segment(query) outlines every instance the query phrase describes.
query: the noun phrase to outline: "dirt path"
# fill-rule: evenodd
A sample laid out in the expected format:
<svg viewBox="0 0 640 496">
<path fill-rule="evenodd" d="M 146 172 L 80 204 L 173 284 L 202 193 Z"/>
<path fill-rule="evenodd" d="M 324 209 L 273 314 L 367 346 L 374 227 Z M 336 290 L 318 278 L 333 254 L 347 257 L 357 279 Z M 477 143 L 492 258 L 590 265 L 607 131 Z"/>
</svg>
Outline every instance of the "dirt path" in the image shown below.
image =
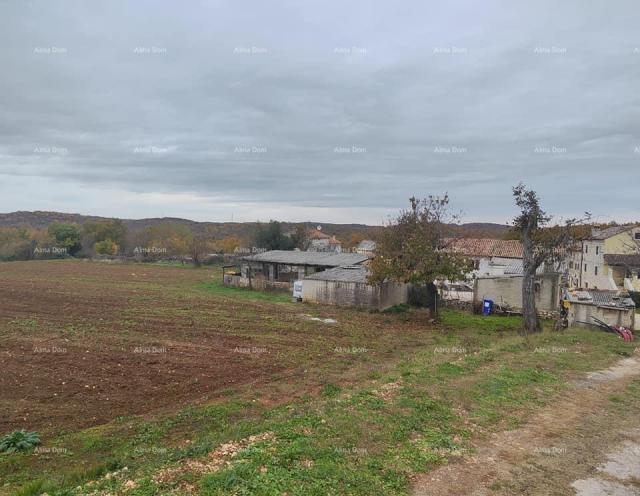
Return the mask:
<svg viewBox="0 0 640 496">
<path fill-rule="evenodd" d="M 474 496 L 518 494 L 529 495 L 568 495 L 589 496 L 602 495 L 621 496 L 640 495 L 640 399 L 636 393 L 630 400 L 624 393 L 634 379 L 640 377 L 640 356 L 622 360 L 609 369 L 589 374 L 551 404 L 533 416 L 527 424 L 515 430 L 497 433 L 478 447 L 475 454 L 421 476 L 414 485 L 414 495 L 419 496 L 469 495 Z M 619 408 L 612 408 L 612 395 L 618 395 L 632 404 Z"/>
</svg>

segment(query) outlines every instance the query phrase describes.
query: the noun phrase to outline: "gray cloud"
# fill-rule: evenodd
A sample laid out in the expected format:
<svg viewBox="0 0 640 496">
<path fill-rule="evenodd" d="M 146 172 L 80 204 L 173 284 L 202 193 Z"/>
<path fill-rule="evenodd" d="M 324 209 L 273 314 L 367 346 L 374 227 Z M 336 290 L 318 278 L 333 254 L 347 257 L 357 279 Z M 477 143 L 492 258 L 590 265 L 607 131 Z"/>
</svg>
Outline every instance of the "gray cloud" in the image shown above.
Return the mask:
<svg viewBox="0 0 640 496">
<path fill-rule="evenodd" d="M 164 214 L 215 220 L 267 218 L 376 222 L 405 204 L 408 196 L 448 191 L 469 220 L 508 220 L 513 214 L 509 187 L 522 180 L 539 189 L 550 210 L 564 216 L 586 211 L 637 219 L 640 148 L 640 39 L 637 28 L 640 8 L 634 1 L 563 2 L 542 1 L 526 6 L 498 0 L 480 3 L 467 0 L 442 3 L 298 2 L 113 2 L 103 5 L 77 1 L 6 2 L 0 6 L 0 114 L 0 211 L 43 208 L 132 217 Z"/>
</svg>

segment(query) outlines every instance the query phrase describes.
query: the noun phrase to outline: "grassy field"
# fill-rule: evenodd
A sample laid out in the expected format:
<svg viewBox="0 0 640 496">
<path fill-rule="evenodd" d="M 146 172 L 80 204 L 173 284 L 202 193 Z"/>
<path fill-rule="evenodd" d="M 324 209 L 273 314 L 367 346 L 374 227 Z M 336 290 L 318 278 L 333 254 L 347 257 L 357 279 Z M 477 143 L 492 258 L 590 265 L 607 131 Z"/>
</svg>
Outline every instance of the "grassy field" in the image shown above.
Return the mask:
<svg viewBox="0 0 640 496">
<path fill-rule="evenodd" d="M 39 431 L 43 442 L 36 452 L 0 456 L 0 494 L 47 495 L 113 494 L 142 495 L 168 494 L 241 495 L 408 494 L 413 477 L 470 452 L 476 442 L 496 431 L 517 427 L 581 372 L 598 369 L 634 352 L 634 346 L 602 332 L 578 329 L 557 333 L 549 331 L 525 339 L 519 335 L 520 321 L 518 317 L 480 317 L 445 309 L 440 323 L 430 324 L 422 311 L 373 313 L 290 302 L 289 296 L 221 287 L 219 270 L 64 261 L 0 263 L 0 352 L 4 369 L 0 382 L 0 435 L 19 428 Z M 317 321 L 312 317 L 336 319 L 335 325 Z"/>
</svg>

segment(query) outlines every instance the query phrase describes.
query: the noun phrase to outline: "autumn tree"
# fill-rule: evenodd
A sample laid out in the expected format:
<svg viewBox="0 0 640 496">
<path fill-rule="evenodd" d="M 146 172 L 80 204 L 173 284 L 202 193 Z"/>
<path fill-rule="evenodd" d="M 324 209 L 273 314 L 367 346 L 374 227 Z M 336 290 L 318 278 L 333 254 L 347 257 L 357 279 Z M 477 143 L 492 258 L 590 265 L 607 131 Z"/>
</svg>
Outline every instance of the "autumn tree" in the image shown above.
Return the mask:
<svg viewBox="0 0 640 496">
<path fill-rule="evenodd" d="M 230 236 L 215 242 L 215 251 L 225 254 L 233 253 L 237 248 L 241 247 L 246 246 L 247 242 L 237 236 Z"/>
<path fill-rule="evenodd" d="M 582 224 L 590 217 L 587 212 L 584 219 L 567 219 L 563 225 L 550 226 L 552 218 L 540 207 L 540 201 L 536 192 L 528 189 L 521 183 L 512 188 L 516 204 L 520 210 L 520 214 L 515 218 L 513 224 L 523 243 L 523 274 L 522 299 L 524 326 L 524 332 L 529 333 L 542 331 L 537 313 L 535 299 L 535 282 L 537 270 L 544 264 L 551 265 L 560 261 L 574 242 Z"/>
<path fill-rule="evenodd" d="M 114 255 L 123 248 L 126 242 L 127 230 L 123 222 L 119 219 L 104 219 L 106 220 L 89 221 L 84 224 L 82 231 L 83 246 L 88 247 L 92 247 L 96 253 L 110 255 Z"/>
<path fill-rule="evenodd" d="M 446 239 L 450 232 L 450 224 L 458 221 L 458 216 L 451 213 L 449 205 L 449 195 L 440 198 L 431 196 L 425 199 L 410 198 L 410 208 L 402 211 L 381 231 L 377 240 L 376 256 L 372 261 L 369 282 L 376 284 L 389 280 L 429 287 L 435 295 L 434 281 L 438 279 L 462 280 L 470 269 L 469 263 L 459 255 L 446 249 Z"/>
<path fill-rule="evenodd" d="M 80 230 L 77 225 L 64 223 L 54 222 L 49 226 L 48 231 L 49 235 L 54 239 L 59 249 L 64 249 L 70 255 L 74 255 L 79 252 L 82 247 L 80 240 L 81 236 Z"/>
</svg>

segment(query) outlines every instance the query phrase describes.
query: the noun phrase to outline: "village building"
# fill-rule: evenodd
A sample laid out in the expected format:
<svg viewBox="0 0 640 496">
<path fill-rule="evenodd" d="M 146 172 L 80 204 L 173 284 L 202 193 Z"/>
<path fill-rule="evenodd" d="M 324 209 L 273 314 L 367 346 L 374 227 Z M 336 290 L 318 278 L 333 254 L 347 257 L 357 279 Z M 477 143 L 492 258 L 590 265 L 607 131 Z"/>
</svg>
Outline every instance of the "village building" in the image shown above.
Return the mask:
<svg viewBox="0 0 640 496">
<path fill-rule="evenodd" d="M 373 258 L 376 247 L 376 242 L 372 240 L 366 239 L 359 242 L 357 246 L 353 250 L 354 252 L 366 255 Z"/>
<path fill-rule="evenodd" d="M 230 266 L 223 268 L 223 281 L 225 285 L 248 287 L 255 289 L 290 289 L 295 281 L 315 273 L 336 267 L 356 265 L 361 264 L 368 260 L 368 256 L 355 253 L 274 250 L 249 256 L 242 257 L 240 261 L 240 270 L 234 270 L 227 272 L 225 269 L 238 266 Z"/>
<path fill-rule="evenodd" d="M 315 229 L 310 230 L 308 234 L 309 244 L 308 251 L 327 252 L 342 253 L 342 243 L 333 235 L 329 235 L 321 231 L 321 226 L 319 226 Z"/>
<path fill-rule="evenodd" d="M 640 282 L 638 278 L 638 268 L 637 257 L 618 258 L 622 255 L 640 255 L 640 226 L 616 226 L 605 229 L 594 229 L 589 237 L 575 244 L 568 257 L 568 286 L 572 288 L 614 290 L 640 288 Z"/>
<path fill-rule="evenodd" d="M 302 282 L 302 301 L 341 306 L 349 306 L 363 309 L 378 310 L 383 310 L 394 305 L 407 303 L 410 284 L 388 281 L 378 284 L 369 284 L 367 280 L 369 270 L 363 265 L 354 265 L 329 269 L 306 277 Z"/>
<path fill-rule="evenodd" d="M 523 247 L 521 242 L 517 240 L 511 240 L 472 238 L 447 238 L 443 240 L 443 250 L 459 254 L 473 261 L 473 270 L 466 276 L 470 279 L 482 276 L 499 276 L 505 274 L 505 270 L 515 262 L 522 262 L 523 256 Z"/>
</svg>

